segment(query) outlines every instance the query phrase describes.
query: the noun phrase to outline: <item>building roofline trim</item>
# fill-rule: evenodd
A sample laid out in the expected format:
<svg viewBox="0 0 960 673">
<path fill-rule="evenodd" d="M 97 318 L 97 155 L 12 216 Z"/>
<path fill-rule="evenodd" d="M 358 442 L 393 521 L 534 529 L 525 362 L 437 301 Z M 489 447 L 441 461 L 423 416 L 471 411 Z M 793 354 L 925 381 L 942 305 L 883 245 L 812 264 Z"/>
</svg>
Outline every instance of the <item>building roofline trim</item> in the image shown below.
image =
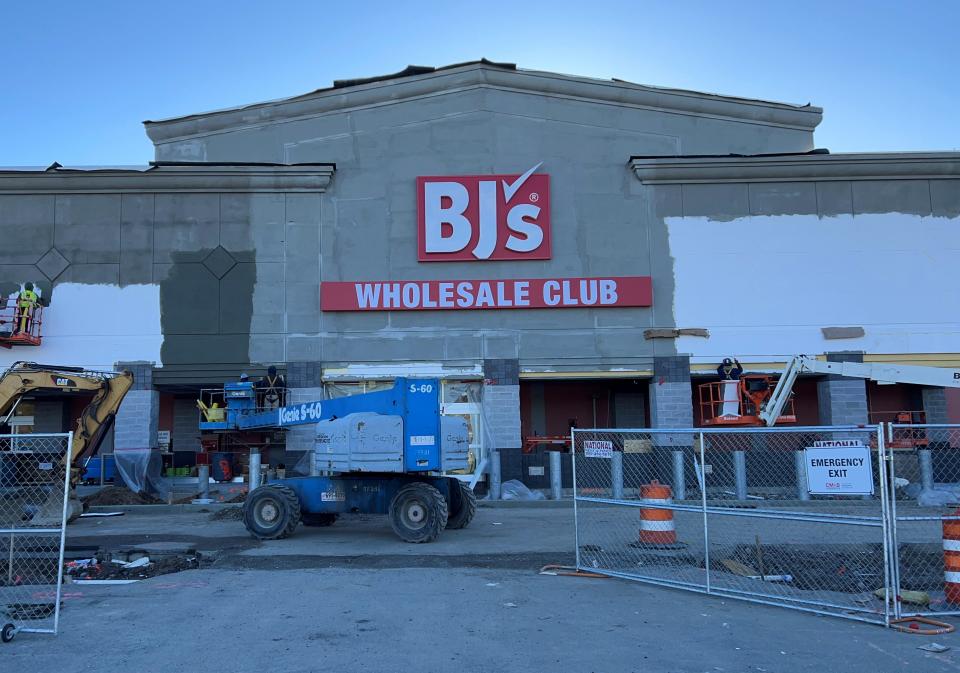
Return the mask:
<svg viewBox="0 0 960 673">
<path fill-rule="evenodd" d="M 92 169 L 86 170 L 55 168 L 40 171 L 0 170 L 0 194 L 73 193 L 90 193 L 241 192 L 325 192 L 335 171 L 335 164 L 307 164 L 295 165 L 158 163 L 145 170 Z"/>
<path fill-rule="evenodd" d="M 653 87 L 616 80 L 606 80 L 530 70 L 512 70 L 481 63 L 476 63 L 417 75 L 374 81 L 345 88 L 324 89 L 300 96 L 157 121 L 144 121 L 147 135 L 156 144 L 205 135 L 221 131 L 256 126 L 343 110 L 414 99 L 425 96 L 479 86 L 567 96 L 606 103 L 661 109 L 665 111 L 724 118 L 737 121 L 813 131 L 821 121 L 823 109 L 810 105 L 797 105 L 685 90 Z"/>
<path fill-rule="evenodd" d="M 767 155 L 748 157 L 727 156 L 687 158 L 679 157 L 632 157 L 628 163 L 643 184 L 719 183 L 736 182 L 777 182 L 898 179 L 960 179 L 960 152 L 906 152 L 902 153 L 797 154 Z"/>
</svg>

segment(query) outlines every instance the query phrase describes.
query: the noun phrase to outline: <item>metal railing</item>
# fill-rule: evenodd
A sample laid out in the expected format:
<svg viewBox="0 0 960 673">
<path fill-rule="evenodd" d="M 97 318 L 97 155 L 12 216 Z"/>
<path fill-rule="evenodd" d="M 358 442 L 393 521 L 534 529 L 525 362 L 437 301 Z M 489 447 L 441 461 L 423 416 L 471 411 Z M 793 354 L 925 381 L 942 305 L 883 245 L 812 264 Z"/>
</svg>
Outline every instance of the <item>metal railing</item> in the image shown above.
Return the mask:
<svg viewBox="0 0 960 673">
<path fill-rule="evenodd" d="M 11 622 L 18 631 L 57 634 L 59 623 L 64 565 L 65 524 L 67 519 L 71 445 L 71 434 L 0 435 L 0 627 Z"/>
</svg>

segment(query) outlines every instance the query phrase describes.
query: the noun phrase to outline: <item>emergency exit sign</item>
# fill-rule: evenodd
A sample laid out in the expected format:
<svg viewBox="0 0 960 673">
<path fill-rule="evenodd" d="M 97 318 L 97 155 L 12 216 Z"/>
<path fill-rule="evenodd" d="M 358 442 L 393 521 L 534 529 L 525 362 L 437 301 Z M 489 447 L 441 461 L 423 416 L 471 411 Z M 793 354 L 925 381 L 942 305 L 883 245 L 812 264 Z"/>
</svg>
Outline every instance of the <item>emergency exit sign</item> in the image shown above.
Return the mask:
<svg viewBox="0 0 960 673">
<path fill-rule="evenodd" d="M 804 454 L 808 492 L 812 494 L 827 495 L 871 495 L 874 490 L 870 449 L 858 440 L 823 440 L 814 442 L 814 446 L 805 449 Z"/>
</svg>

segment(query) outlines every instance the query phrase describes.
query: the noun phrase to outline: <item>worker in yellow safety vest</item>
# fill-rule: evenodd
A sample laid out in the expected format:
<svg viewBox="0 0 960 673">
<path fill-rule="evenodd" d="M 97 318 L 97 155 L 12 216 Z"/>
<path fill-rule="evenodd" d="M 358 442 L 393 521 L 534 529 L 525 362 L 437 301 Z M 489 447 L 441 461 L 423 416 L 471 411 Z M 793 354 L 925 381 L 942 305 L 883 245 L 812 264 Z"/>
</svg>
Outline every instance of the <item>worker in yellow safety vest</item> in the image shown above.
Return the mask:
<svg viewBox="0 0 960 673">
<path fill-rule="evenodd" d="M 38 302 L 38 296 L 34 291 L 33 283 L 27 282 L 17 298 L 17 317 L 15 323 L 15 331 L 18 333 L 30 331 L 32 321 L 35 308 Z"/>
</svg>

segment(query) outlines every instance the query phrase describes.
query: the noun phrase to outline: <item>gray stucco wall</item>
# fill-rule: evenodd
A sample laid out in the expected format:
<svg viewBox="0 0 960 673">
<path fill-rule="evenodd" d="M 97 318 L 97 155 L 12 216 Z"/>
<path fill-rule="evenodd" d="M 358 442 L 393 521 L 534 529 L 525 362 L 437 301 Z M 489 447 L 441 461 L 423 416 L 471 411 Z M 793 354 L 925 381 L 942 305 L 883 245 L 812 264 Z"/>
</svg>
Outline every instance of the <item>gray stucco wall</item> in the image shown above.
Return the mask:
<svg viewBox="0 0 960 673">
<path fill-rule="evenodd" d="M 323 199 L 319 265 L 307 258 L 316 253 L 314 239 L 294 251 L 288 245 L 287 278 L 308 281 L 285 292 L 298 300 L 288 303 L 286 337 L 252 332 L 250 353 L 253 360 L 318 360 L 328 364 L 403 361 L 475 362 L 489 358 L 518 358 L 524 370 L 645 369 L 651 366 L 653 354 L 673 354 L 672 343 L 644 341 L 642 329 L 673 326 L 669 259 L 665 257 L 666 235 L 656 216 L 657 205 L 631 174 L 625 159 L 634 154 L 654 155 L 807 151 L 813 144 L 810 130 L 638 107 L 613 101 L 555 95 L 551 90 L 521 91 L 490 85 L 457 88 L 453 79 L 450 89 L 419 98 L 362 104 L 362 92 L 344 91 L 334 110 L 310 116 L 263 122 L 238 122 L 239 128 L 203 132 L 205 125 L 218 125 L 217 116 L 182 122 L 198 132 L 175 139 L 161 138 L 163 129 L 152 128 L 159 160 L 336 162 L 338 174 Z M 417 263 L 416 176 L 432 175 L 519 174 L 539 162 L 551 179 L 552 259 L 544 262 Z M 612 275 L 654 275 L 653 308 L 350 313 L 316 313 L 315 285 L 318 272 L 320 281 L 463 279 L 494 279 Z M 273 296 L 254 294 L 253 325 L 277 323 Z M 302 312 L 293 318 L 289 312 L 294 305 Z"/>
<path fill-rule="evenodd" d="M 0 292 L 8 295 L 30 280 L 40 287 L 45 305 L 42 345 L 37 358 L 110 369 L 119 358 L 163 364 L 157 383 L 214 383 L 235 376 L 252 362 L 285 361 L 284 333 L 315 329 L 318 316 L 320 194 L 333 168 L 289 169 L 202 166 L 198 167 L 165 167 L 148 171 L 66 172 L 0 172 L 0 233 L 8 243 L 0 257 Z M 154 290 L 136 295 L 142 300 L 117 305 L 118 294 L 108 290 L 133 286 Z M 158 326 L 151 325 L 150 316 L 157 316 Z M 71 291 L 58 301 L 67 285 Z"/>
</svg>

